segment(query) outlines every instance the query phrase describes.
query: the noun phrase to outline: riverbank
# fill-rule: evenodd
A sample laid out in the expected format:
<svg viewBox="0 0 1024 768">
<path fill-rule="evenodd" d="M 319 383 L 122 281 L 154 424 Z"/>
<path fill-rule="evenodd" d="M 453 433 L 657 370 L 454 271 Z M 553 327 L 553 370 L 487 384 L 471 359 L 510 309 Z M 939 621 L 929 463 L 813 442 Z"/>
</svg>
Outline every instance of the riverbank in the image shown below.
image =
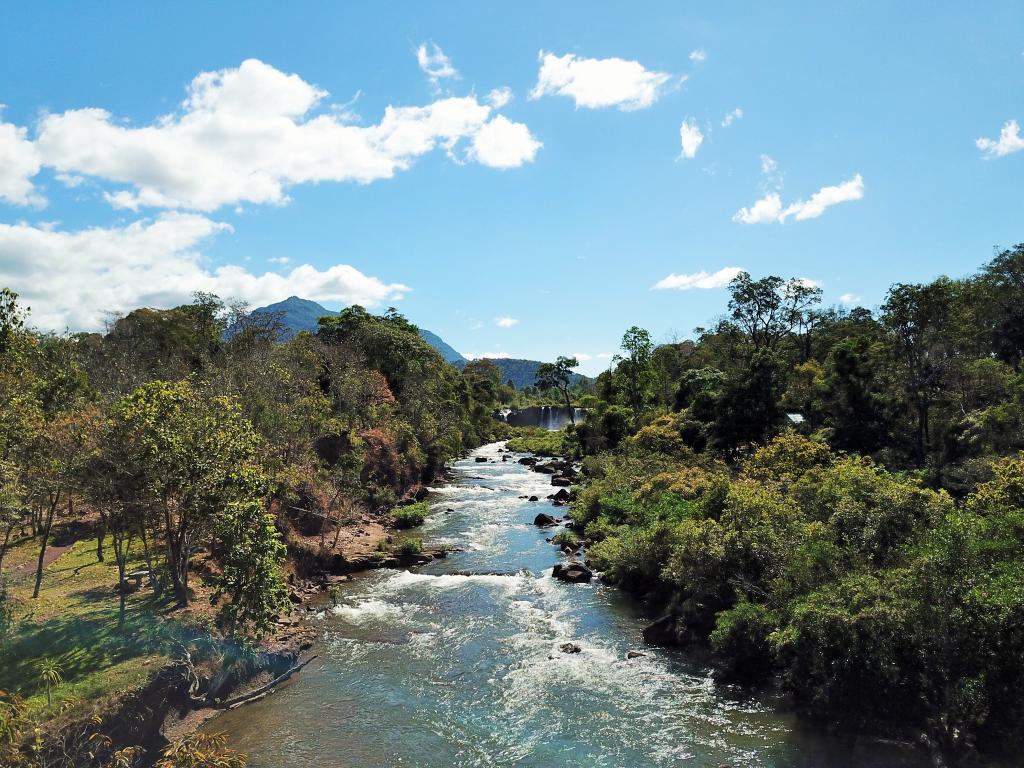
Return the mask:
<svg viewBox="0 0 1024 768">
<path fill-rule="evenodd" d="M 428 543 L 462 550 L 409 570 L 376 570 L 354 575 L 312 619 L 318 628 L 315 663 L 271 698 L 221 716 L 212 727 L 229 733 L 234 746 L 249 755 L 252 768 L 282 768 L 322 764 L 343 753 L 349 768 L 386 766 L 495 765 L 545 766 L 571 764 L 634 768 L 686 764 L 780 768 L 894 766 L 917 768 L 925 764 L 918 754 L 868 740 L 843 740 L 801 729 L 793 717 L 762 697 L 714 685 L 706 667 L 671 649 L 644 647 L 642 632 L 654 617 L 629 595 L 600 581 L 564 583 L 552 578 L 553 566 L 566 562 L 549 540 L 560 528 L 538 528 L 533 521 L 541 513 L 561 518 L 566 509 L 555 505 L 552 474 L 531 471 L 519 461 L 533 457 L 500 451 L 502 444 L 492 444 L 455 463 L 451 480 L 431 490 L 432 513 L 419 533 Z"/>
</svg>

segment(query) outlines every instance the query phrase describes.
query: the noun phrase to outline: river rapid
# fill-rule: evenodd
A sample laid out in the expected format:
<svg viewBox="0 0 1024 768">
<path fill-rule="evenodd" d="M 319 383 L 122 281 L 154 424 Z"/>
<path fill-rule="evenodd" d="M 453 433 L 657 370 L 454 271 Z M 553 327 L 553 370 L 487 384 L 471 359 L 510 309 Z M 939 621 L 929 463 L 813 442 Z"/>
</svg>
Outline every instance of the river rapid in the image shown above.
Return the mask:
<svg viewBox="0 0 1024 768">
<path fill-rule="evenodd" d="M 317 617 L 323 627 L 314 662 L 272 697 L 218 717 L 211 729 L 226 732 L 255 768 L 325 767 L 349 768 L 481 766 L 554 767 L 762 766 L 766 768 L 923 768 L 928 761 L 906 748 L 824 734 L 802 727 L 772 701 L 714 684 L 708 671 L 681 652 L 645 647 L 640 633 L 650 619 L 629 595 L 598 582 L 577 585 L 558 582 L 549 575 L 561 554 L 531 522 L 538 512 L 561 513 L 543 499 L 554 490 L 547 475 L 531 472 L 493 443 L 454 464 L 452 482 L 432 491 L 433 512 L 420 534 L 428 544 L 448 544 L 463 550 L 412 571 L 380 570 L 360 575 L 344 587 L 340 604 Z M 559 649 L 566 642 L 578 643 L 582 652 L 567 655 Z M 626 660 L 628 650 L 642 650 L 647 656 Z M 540 503 L 520 498 L 537 494 Z"/>
</svg>

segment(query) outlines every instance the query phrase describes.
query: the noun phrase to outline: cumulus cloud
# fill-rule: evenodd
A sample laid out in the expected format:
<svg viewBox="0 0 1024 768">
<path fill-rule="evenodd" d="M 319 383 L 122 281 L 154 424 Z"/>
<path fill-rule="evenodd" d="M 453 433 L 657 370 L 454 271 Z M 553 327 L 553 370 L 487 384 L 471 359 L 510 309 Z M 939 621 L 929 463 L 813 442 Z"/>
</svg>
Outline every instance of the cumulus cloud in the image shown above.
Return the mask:
<svg viewBox="0 0 1024 768">
<path fill-rule="evenodd" d="M 370 183 L 409 168 L 415 159 L 439 147 L 452 154 L 460 141 L 472 144 L 483 130 L 506 137 L 514 133 L 522 153 L 517 156 L 506 141 L 502 151 L 469 153 L 477 162 L 505 169 L 532 160 L 539 146 L 525 125 L 505 120 L 495 128 L 494 108 L 471 97 L 448 97 L 420 107 L 387 107 L 377 125 L 355 126 L 347 109 L 321 114 L 312 114 L 328 94 L 324 90 L 255 59 L 248 59 L 237 68 L 199 74 L 191 83 L 180 111 L 141 127 L 127 126 L 104 109 L 84 108 L 47 116 L 40 123 L 35 144 L 42 163 L 64 174 L 90 176 L 129 186 L 105 195 L 113 206 L 135 210 L 143 206 L 213 211 L 223 205 L 247 202 L 284 204 L 291 185 L 328 181 Z"/>
<path fill-rule="evenodd" d="M 739 267 L 725 267 L 713 273 L 709 273 L 703 270 L 692 274 L 671 274 L 661 280 L 653 286 L 651 290 L 666 290 L 715 289 L 725 287 L 739 274 L 745 270 Z"/>
<path fill-rule="evenodd" d="M 576 57 L 573 53 L 560 56 L 542 51 L 538 54 L 541 62 L 537 83 L 529 95 L 532 100 L 547 95 L 560 95 L 573 98 L 577 107 L 592 108 L 617 107 L 624 112 L 650 107 L 658 98 L 671 76 L 666 73 L 647 70 L 640 62 L 618 58 L 597 59 Z"/>
<path fill-rule="evenodd" d="M 496 325 L 502 328 L 510 328 L 514 326 L 519 323 L 519 320 L 508 316 L 501 316 L 494 319 Z"/>
<path fill-rule="evenodd" d="M 399 283 L 386 283 L 343 263 L 321 270 L 305 263 L 284 274 L 269 272 L 256 275 L 239 266 L 210 267 L 200 250 L 215 235 L 232 231 L 230 226 L 193 213 L 167 212 L 153 220 L 138 221 L 125 226 L 66 231 L 26 224 L 0 224 L 0 283 L 18 291 L 33 309 L 32 322 L 43 329 L 100 329 L 106 311 L 125 312 L 140 306 L 170 307 L 188 301 L 195 291 L 204 291 L 263 305 L 297 294 L 314 300 L 373 305 L 399 300 L 410 288 Z"/>
<path fill-rule="evenodd" d="M 706 60 L 706 52 L 702 49 L 694 49 L 689 55 L 689 59 L 693 62 L 700 63 Z"/>
<path fill-rule="evenodd" d="M 507 105 L 512 100 L 513 96 L 512 90 L 508 87 L 494 88 L 488 94 L 486 100 L 494 109 L 500 109 Z"/>
<path fill-rule="evenodd" d="M 459 74 L 452 64 L 449 58 L 437 44 L 421 44 L 417 50 L 417 61 L 420 68 L 428 77 L 435 86 L 438 84 L 439 80 L 449 78 L 458 78 Z"/>
<path fill-rule="evenodd" d="M 840 304 L 849 305 L 855 305 L 861 302 L 862 298 L 858 295 L 853 293 L 845 293 L 839 297 Z"/>
<path fill-rule="evenodd" d="M 0 123 L 0 200 L 17 205 L 45 206 L 46 201 L 35 189 L 32 179 L 40 170 L 41 164 L 38 152 L 32 142 L 28 140 L 26 129 L 7 123 Z"/>
<path fill-rule="evenodd" d="M 743 117 L 743 110 L 737 107 L 726 114 L 721 122 L 721 127 L 729 127 L 734 121 Z"/>
<path fill-rule="evenodd" d="M 784 220 L 783 207 L 780 195 L 776 192 L 770 192 L 756 202 L 749 208 L 741 208 L 733 217 L 733 221 L 746 224 L 766 223 Z"/>
<path fill-rule="evenodd" d="M 695 120 L 688 118 L 681 123 L 680 127 L 681 153 L 680 157 L 690 159 L 694 158 L 698 150 L 704 139 L 704 136 Z"/>
<path fill-rule="evenodd" d="M 998 139 L 978 138 L 975 143 L 978 148 L 989 158 L 1000 157 L 1024 150 L 1024 138 L 1020 134 L 1020 126 L 1016 120 L 1009 120 L 1003 125 Z"/>
<path fill-rule="evenodd" d="M 530 132 L 525 124 L 513 122 L 502 115 L 497 115 L 478 130 L 473 138 L 470 156 L 482 164 L 493 168 L 504 169 L 519 167 L 525 162 L 533 162 L 537 152 L 543 145 Z"/>
<path fill-rule="evenodd" d="M 838 185 L 822 187 L 807 200 L 799 201 L 783 207 L 780 195 L 776 192 L 769 192 L 749 208 L 741 208 L 733 217 L 733 221 L 748 224 L 783 222 L 791 216 L 798 221 L 820 217 L 828 207 L 844 202 L 858 200 L 864 196 L 864 184 L 861 174 L 856 174 L 853 178 Z"/>
</svg>

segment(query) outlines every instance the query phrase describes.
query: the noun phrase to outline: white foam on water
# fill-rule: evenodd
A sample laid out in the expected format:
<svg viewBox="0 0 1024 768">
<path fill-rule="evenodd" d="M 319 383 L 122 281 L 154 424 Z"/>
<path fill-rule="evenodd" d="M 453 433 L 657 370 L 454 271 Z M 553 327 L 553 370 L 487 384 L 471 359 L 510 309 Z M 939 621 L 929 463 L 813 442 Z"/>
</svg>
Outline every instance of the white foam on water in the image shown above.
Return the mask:
<svg viewBox="0 0 1024 768">
<path fill-rule="evenodd" d="M 332 613 L 355 623 L 360 623 L 366 620 L 393 620 L 401 618 L 403 611 L 403 607 L 375 598 L 370 598 L 351 604 L 340 604 L 332 607 Z"/>
</svg>

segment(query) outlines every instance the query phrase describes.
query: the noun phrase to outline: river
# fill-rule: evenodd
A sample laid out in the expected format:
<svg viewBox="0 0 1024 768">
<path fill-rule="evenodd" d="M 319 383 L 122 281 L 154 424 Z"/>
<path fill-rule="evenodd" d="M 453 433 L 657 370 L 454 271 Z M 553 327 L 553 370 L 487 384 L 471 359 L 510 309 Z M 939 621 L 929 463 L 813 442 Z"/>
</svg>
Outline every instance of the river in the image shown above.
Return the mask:
<svg viewBox="0 0 1024 768">
<path fill-rule="evenodd" d="M 477 766 L 559 767 L 762 766 L 766 768 L 922 768 L 928 763 L 917 753 L 894 746 L 815 733 L 764 699 L 713 684 L 708 671 L 680 652 L 644 647 L 640 631 L 650 619 L 628 595 L 598 582 L 585 585 L 564 584 L 549 577 L 560 553 L 531 522 L 539 511 L 553 512 L 548 502 L 529 502 L 518 497 L 552 493 L 549 476 L 528 471 L 495 443 L 454 464 L 454 481 L 432 492 L 433 512 L 420 534 L 431 544 L 447 543 L 464 550 L 413 571 L 381 570 L 361 574 L 346 586 L 339 605 L 322 613 L 318 659 L 272 697 L 217 718 L 211 728 L 229 733 L 233 746 L 248 753 L 254 768 L 361 768 Z M 564 654 L 559 647 L 570 640 L 583 648 L 579 654 Z M 630 649 L 641 649 L 647 656 L 626 660 Z"/>
</svg>

